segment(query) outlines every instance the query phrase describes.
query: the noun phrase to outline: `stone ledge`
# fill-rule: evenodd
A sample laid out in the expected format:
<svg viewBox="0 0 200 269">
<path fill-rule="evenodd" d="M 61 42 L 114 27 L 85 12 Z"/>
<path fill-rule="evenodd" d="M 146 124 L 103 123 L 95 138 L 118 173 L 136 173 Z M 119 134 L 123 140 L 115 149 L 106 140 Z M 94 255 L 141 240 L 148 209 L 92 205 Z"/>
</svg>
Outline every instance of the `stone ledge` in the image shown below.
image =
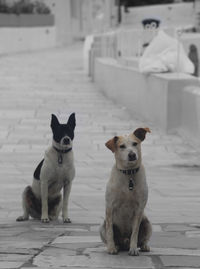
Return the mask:
<svg viewBox="0 0 200 269">
<path fill-rule="evenodd" d="M 184 88 L 190 86 L 196 86 L 200 85 L 198 79 L 190 75 L 184 74 L 168 73 L 145 75 L 140 73 L 138 69 L 130 66 L 125 66 L 113 59 L 107 58 L 97 58 L 95 61 L 94 76 L 94 80 L 99 88 L 104 94 L 118 103 L 126 107 L 132 115 L 136 115 L 144 120 L 149 121 L 156 125 L 166 132 L 173 132 L 181 128 L 183 121 L 184 110 L 186 111 L 192 108 L 185 100 L 184 104 L 184 108 L 182 103 L 184 99 Z"/>
</svg>

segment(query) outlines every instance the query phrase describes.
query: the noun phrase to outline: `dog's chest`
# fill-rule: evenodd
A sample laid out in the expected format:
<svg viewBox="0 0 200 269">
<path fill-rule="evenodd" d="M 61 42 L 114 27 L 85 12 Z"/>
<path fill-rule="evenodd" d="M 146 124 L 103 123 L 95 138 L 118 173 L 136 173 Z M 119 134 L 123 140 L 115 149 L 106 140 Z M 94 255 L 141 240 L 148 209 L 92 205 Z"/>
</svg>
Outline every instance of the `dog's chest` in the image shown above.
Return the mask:
<svg viewBox="0 0 200 269">
<path fill-rule="evenodd" d="M 135 181 L 134 177 L 125 176 L 124 177 L 119 179 L 118 181 L 110 182 L 111 184 L 108 185 L 107 196 L 106 194 L 107 202 L 107 206 L 113 208 L 113 211 L 116 219 L 120 219 L 123 220 L 129 218 L 131 219 L 134 215 L 139 213 L 143 211 L 147 201 L 148 193 L 148 188 L 145 180 L 139 178 Z M 130 189 L 130 178 L 131 178 L 132 178 L 132 184 Z"/>
<path fill-rule="evenodd" d="M 75 171 L 73 166 L 69 167 L 56 167 L 54 171 L 54 176 L 52 177 L 51 178 L 48 184 L 49 195 L 54 194 L 60 191 L 64 186 L 64 185 L 68 185 L 73 179 L 74 177 Z"/>
<path fill-rule="evenodd" d="M 138 206 L 139 208 L 142 203 L 143 198 L 144 200 L 144 194 L 137 189 L 129 190 L 129 188 L 130 187 L 126 186 L 120 189 L 116 190 L 114 194 L 113 195 L 113 207 L 115 207 L 119 209 L 123 209 L 121 210 L 124 211 L 129 210 L 127 211 L 133 210 L 137 210 Z"/>
<path fill-rule="evenodd" d="M 66 166 L 62 165 L 63 166 L 56 165 L 55 167 L 55 171 L 56 177 L 62 181 L 65 177 L 66 178 L 67 175 L 70 174 L 71 167 Z"/>
<path fill-rule="evenodd" d="M 51 166 L 53 176 L 52 174 L 52 176 L 58 178 L 56 179 L 61 181 L 61 182 L 67 178 L 69 179 L 69 178 L 73 177 L 74 171 L 74 167 L 73 156 L 72 152 L 65 154 L 60 154 L 56 152 L 53 152 L 52 154 L 51 150 L 47 155 L 47 159 L 46 160 L 49 168 Z M 49 163 L 48 162 L 48 160 L 50 160 Z"/>
<path fill-rule="evenodd" d="M 56 178 L 56 180 L 60 186 L 64 185 L 65 184 L 69 182 L 67 181 L 72 181 L 73 177 L 74 179 L 75 171 L 73 163 L 64 163 L 61 165 L 56 165 L 54 171 L 54 181 Z"/>
<path fill-rule="evenodd" d="M 117 225 L 120 229 L 120 230 L 130 232 L 131 230 L 132 224 L 135 217 L 143 212 L 146 202 L 146 195 L 142 193 L 137 190 L 132 190 L 132 191 L 122 188 L 118 193 L 117 191 L 112 201 L 113 211 L 113 223 Z"/>
</svg>

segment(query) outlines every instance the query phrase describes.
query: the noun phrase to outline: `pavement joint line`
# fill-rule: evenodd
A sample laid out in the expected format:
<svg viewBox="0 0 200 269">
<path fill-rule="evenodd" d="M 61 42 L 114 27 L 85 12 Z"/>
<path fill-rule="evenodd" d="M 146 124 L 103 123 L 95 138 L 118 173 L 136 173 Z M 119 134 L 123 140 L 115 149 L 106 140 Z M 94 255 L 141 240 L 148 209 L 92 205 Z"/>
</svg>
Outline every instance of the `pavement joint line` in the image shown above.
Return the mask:
<svg viewBox="0 0 200 269">
<path fill-rule="evenodd" d="M 163 269 L 164 267 L 164 266 L 159 256 L 153 256 L 152 254 L 151 258 L 153 263 L 155 267 L 155 269 Z"/>
<path fill-rule="evenodd" d="M 48 243 L 43 245 L 42 247 L 38 249 L 33 249 L 35 250 L 39 251 L 38 252 L 32 256 L 29 260 L 24 263 L 20 268 L 26 267 L 30 267 L 30 266 L 34 268 L 34 267 L 38 267 L 36 266 L 34 266 L 33 263 L 34 259 L 43 252 L 44 252 L 44 250 L 48 248 L 49 246 L 50 248 L 50 246 L 55 239 L 56 238 L 63 235 L 65 233 L 60 233 L 62 234 L 58 235 L 54 238 L 50 239 Z"/>
</svg>

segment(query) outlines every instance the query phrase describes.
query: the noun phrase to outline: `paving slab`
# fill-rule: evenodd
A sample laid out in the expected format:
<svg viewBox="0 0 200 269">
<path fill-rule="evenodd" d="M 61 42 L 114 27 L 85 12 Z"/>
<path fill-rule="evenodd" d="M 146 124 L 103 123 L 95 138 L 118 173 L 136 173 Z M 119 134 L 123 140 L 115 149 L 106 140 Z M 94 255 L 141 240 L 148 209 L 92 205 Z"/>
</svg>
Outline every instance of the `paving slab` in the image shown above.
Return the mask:
<svg viewBox="0 0 200 269">
<path fill-rule="evenodd" d="M 153 234 L 150 240 L 150 243 L 152 247 L 159 247 L 157 246 L 164 248 L 170 248 L 170 247 L 186 249 L 199 249 L 200 247 L 200 242 L 199 238 L 193 238 L 195 237 L 189 238 L 187 238 L 186 235 L 181 233 L 177 231 L 178 232 L 158 232 Z"/>
<path fill-rule="evenodd" d="M 162 263 L 163 261 L 164 266 L 169 267 L 184 267 L 199 268 L 200 266 L 200 257 L 192 256 L 193 257 L 183 256 L 160 256 Z"/>
<path fill-rule="evenodd" d="M 0 261 L 0 268 L 3 269 L 12 269 L 21 268 L 19 267 L 23 265 L 23 262 L 9 261 Z"/>
<path fill-rule="evenodd" d="M 86 268 L 84 267 L 95 268 L 99 268 L 97 267 L 106 268 L 110 267 L 113 268 L 122 268 L 126 269 L 133 268 L 143 268 L 147 269 L 154 268 L 154 266 L 152 263 L 151 258 L 147 257 L 133 257 L 120 255 L 121 256 L 112 256 L 106 255 L 103 253 L 92 253 L 91 255 L 87 256 L 84 255 L 68 256 L 64 253 L 59 255 L 59 260 L 58 258 L 51 255 L 47 256 L 43 254 L 40 255 L 35 258 L 33 263 L 34 265 L 42 267 L 43 266 L 48 268 L 49 267 L 75 267 Z"/>
<path fill-rule="evenodd" d="M 79 243 L 97 243 L 101 242 L 100 237 L 98 236 L 90 236 L 86 235 L 88 236 L 62 236 L 55 239 L 52 243 L 53 244 L 66 244 L 70 243 L 68 244 Z"/>
<path fill-rule="evenodd" d="M 151 252 L 148 254 L 151 256 L 163 256 L 161 255 L 170 256 L 193 256 L 200 257 L 200 249 L 191 249 L 175 248 L 157 248 L 151 247 Z"/>
</svg>

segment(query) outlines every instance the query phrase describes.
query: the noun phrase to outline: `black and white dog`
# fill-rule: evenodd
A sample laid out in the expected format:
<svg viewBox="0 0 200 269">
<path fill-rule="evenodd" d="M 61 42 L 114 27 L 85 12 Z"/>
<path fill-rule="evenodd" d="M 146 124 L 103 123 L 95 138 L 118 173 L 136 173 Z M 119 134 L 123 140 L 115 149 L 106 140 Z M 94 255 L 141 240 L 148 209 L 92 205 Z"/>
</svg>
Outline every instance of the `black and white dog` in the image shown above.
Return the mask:
<svg viewBox="0 0 200 269">
<path fill-rule="evenodd" d="M 52 146 L 49 147 L 45 153 L 44 159 L 39 164 L 34 173 L 32 186 L 27 186 L 23 193 L 23 215 L 17 218 L 17 221 L 24 221 L 29 219 L 29 216 L 36 219 L 41 219 L 42 222 L 47 223 L 51 220 L 57 219 L 62 208 L 62 214 L 63 222 L 67 223 L 71 222 L 68 216 L 68 202 L 71 189 L 72 181 L 75 175 L 74 161 L 73 157 L 72 144 L 74 137 L 74 131 L 76 124 L 75 113 L 72 113 L 69 118 L 67 124 L 60 124 L 56 116 L 52 114 L 51 125 L 53 136 Z M 61 192 L 63 188 L 63 203 Z"/>
</svg>

